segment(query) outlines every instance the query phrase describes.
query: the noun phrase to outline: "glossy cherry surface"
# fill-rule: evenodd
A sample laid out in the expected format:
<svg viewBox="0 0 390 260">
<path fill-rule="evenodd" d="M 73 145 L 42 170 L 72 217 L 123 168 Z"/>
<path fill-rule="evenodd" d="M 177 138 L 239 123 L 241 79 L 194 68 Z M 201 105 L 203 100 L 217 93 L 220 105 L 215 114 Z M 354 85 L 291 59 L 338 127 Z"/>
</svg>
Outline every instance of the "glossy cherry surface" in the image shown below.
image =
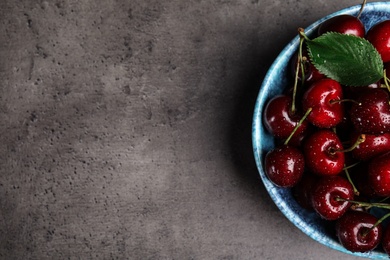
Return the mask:
<svg viewBox="0 0 390 260">
<path fill-rule="evenodd" d="M 382 59 L 385 63 L 390 61 L 390 20 L 385 20 L 375 25 L 368 31 L 366 36 L 367 40 L 371 42 L 373 46 L 377 49 Z"/>
<path fill-rule="evenodd" d="M 327 32 L 338 32 L 338 33 L 354 35 L 363 38 L 365 35 L 365 28 L 363 24 L 357 17 L 350 15 L 338 15 L 327 20 L 320 25 L 318 29 L 318 35 L 321 35 Z"/>
<path fill-rule="evenodd" d="M 388 90 L 384 89 L 377 88 L 375 89 L 370 89 L 362 91 L 360 95 L 356 98 L 356 102 L 352 104 L 350 111 L 350 115 L 351 121 L 354 126 L 360 133 L 373 134 L 382 134 L 390 131 L 390 113 L 389 94 Z"/>
<path fill-rule="evenodd" d="M 347 249 L 353 252 L 366 252 L 370 251 L 374 249 L 378 246 L 381 241 L 382 233 L 382 228 L 381 224 L 375 227 L 374 226 L 378 219 L 374 216 L 369 213 L 361 211 L 347 211 L 336 223 L 336 233 L 339 240 L 342 245 Z"/>
<path fill-rule="evenodd" d="M 269 132 L 277 138 L 283 139 L 287 139 L 293 131 L 295 127 L 301 119 L 302 115 L 297 112 L 292 114 L 291 110 L 292 98 L 286 95 L 278 95 L 270 100 L 267 104 L 264 111 L 264 125 Z M 299 145 L 304 136 L 307 130 L 308 122 L 304 120 L 301 125 L 300 125 L 290 141 L 290 145 L 291 144 Z"/>
<path fill-rule="evenodd" d="M 349 181 L 342 177 L 338 175 L 336 176 L 325 176 L 318 180 L 313 189 L 313 192 L 311 197 L 312 201 L 312 205 L 315 211 L 323 218 L 327 220 L 334 220 L 339 218 L 350 208 L 351 202 L 338 200 L 340 198 L 347 200 L 353 200 L 354 197 L 353 188 Z"/>
<path fill-rule="evenodd" d="M 312 107 L 312 111 L 306 119 L 314 125 L 321 128 L 330 128 L 335 126 L 340 123 L 343 119 L 344 113 L 343 104 L 340 102 L 336 102 L 343 99 L 343 91 L 341 85 L 337 81 L 330 79 L 322 79 L 313 83 L 310 87 L 304 94 L 302 98 L 302 107 L 305 112 L 307 110 Z"/>
<path fill-rule="evenodd" d="M 385 134 L 375 135 L 365 134 L 365 142 L 361 143 L 351 152 L 354 158 L 361 161 L 366 161 L 374 157 L 390 151 L 390 133 L 383 133 Z M 351 136 L 351 143 L 353 143 L 359 138 L 360 134 L 354 131 Z"/>
<path fill-rule="evenodd" d="M 345 161 L 345 157 L 344 153 L 339 151 L 343 150 L 342 144 L 336 133 L 330 130 L 326 129 L 321 129 L 308 136 L 304 143 L 303 149 L 307 168 L 314 173 L 320 175 L 335 175 L 340 173 L 343 169 Z"/>
<path fill-rule="evenodd" d="M 305 164 L 304 161 L 304 157 L 300 150 L 294 147 L 286 145 L 283 145 L 268 152 L 265 158 L 265 171 L 269 179 L 276 185 L 280 187 L 291 187 L 298 183 L 304 171 Z"/>
</svg>

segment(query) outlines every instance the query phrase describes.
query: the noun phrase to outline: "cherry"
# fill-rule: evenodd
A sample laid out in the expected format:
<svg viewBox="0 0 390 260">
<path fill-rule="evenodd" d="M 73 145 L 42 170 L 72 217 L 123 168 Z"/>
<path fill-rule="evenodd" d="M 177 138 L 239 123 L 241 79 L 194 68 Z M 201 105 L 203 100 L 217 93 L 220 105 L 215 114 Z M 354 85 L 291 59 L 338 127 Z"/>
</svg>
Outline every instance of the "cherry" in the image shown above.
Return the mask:
<svg viewBox="0 0 390 260">
<path fill-rule="evenodd" d="M 360 95 L 356 98 L 356 102 L 351 105 L 350 114 L 351 121 L 354 126 L 359 132 L 369 134 L 382 134 L 390 131 L 390 115 L 389 92 L 385 89 L 376 88 L 372 89 L 362 90 Z"/>
<path fill-rule="evenodd" d="M 303 149 L 307 168 L 311 171 L 316 174 L 323 175 L 335 175 L 340 173 L 343 169 L 345 161 L 345 157 L 343 152 L 341 152 L 343 148 L 342 144 L 337 135 L 333 131 L 326 129 L 320 129 L 311 135 L 307 137 L 307 139 L 304 143 Z"/>
<path fill-rule="evenodd" d="M 349 181 L 342 177 L 338 175 L 334 176 L 326 176 L 319 179 L 316 183 L 313 189 L 313 192 L 311 196 L 312 201 L 312 205 L 315 211 L 323 218 L 327 220 L 334 220 L 339 218 L 348 210 L 351 205 L 352 204 L 348 201 L 353 199 L 354 195 L 353 188 Z"/>
<path fill-rule="evenodd" d="M 368 172 L 369 184 L 377 195 L 385 197 L 390 196 L 390 152 L 386 153 L 372 159 L 369 163 L 368 168 Z"/>
<path fill-rule="evenodd" d="M 360 20 L 360 19 L 354 16 L 350 15 L 340 15 L 331 18 L 325 21 L 319 26 L 318 31 L 318 35 L 321 35 L 327 32 L 337 32 L 343 34 L 348 34 L 364 38 L 365 34 L 365 28 L 363 24 Z"/>
<path fill-rule="evenodd" d="M 356 159 L 362 161 L 366 161 L 374 157 L 382 154 L 390 150 L 390 133 L 385 133 L 380 135 L 373 135 L 365 134 L 365 141 L 357 145 L 355 149 L 351 151 L 352 156 Z M 351 134 L 351 140 L 354 142 L 359 138 L 360 134 L 356 131 Z"/>
<path fill-rule="evenodd" d="M 372 250 L 376 248 L 379 244 L 381 240 L 382 234 L 382 225 L 380 224 L 376 226 L 374 225 L 377 223 L 378 219 L 370 213 L 361 211 L 347 211 L 341 218 L 337 220 L 336 225 L 336 233 L 339 240 L 342 245 L 348 250 L 352 252 L 367 252 Z"/>
<path fill-rule="evenodd" d="M 312 107 L 312 111 L 307 119 L 310 122 L 314 125 L 321 128 L 329 128 L 333 127 L 342 122 L 344 114 L 343 104 L 339 101 L 343 99 L 343 94 L 341 85 L 337 81 L 330 79 L 322 79 L 313 83 L 310 87 L 304 94 L 302 100 L 302 107 L 304 111 Z"/>
<path fill-rule="evenodd" d="M 366 39 L 371 42 L 373 46 L 377 49 L 382 59 L 385 63 L 390 61 L 390 20 L 385 20 L 375 25 L 367 32 Z"/>
<path fill-rule="evenodd" d="M 283 145 L 272 150 L 266 154 L 265 161 L 265 172 L 269 180 L 279 187 L 291 187 L 297 184 L 303 174 L 305 165 L 304 161 L 304 157 L 302 153 L 296 148 L 292 146 L 287 145 Z"/>
<path fill-rule="evenodd" d="M 293 113 L 291 112 L 292 98 L 286 95 L 279 95 L 269 100 L 265 108 L 263 119 L 265 127 L 271 134 L 277 138 L 281 139 L 285 139 L 289 137 L 292 132 L 299 122 L 302 116 L 298 112 Z M 306 133 L 308 127 L 308 123 L 305 119 L 297 129 L 291 139 L 290 144 L 296 145 L 300 144 Z"/>
</svg>

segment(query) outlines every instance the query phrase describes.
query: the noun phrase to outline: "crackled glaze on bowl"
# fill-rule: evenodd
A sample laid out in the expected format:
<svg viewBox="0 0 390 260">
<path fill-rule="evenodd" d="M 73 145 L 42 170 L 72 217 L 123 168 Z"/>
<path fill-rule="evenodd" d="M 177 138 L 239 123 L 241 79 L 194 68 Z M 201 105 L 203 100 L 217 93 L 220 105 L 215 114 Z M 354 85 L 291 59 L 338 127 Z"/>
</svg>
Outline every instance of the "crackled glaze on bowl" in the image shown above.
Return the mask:
<svg viewBox="0 0 390 260">
<path fill-rule="evenodd" d="M 276 59 L 270 68 L 265 77 L 259 92 L 255 106 L 252 131 L 252 136 L 254 155 L 260 176 L 268 192 L 275 203 L 285 216 L 301 230 L 315 240 L 329 247 L 339 251 L 358 256 L 374 259 L 389 259 L 388 255 L 378 250 L 367 253 L 352 253 L 341 246 L 335 237 L 333 229 L 328 227 L 328 222 L 323 220 L 316 214 L 301 208 L 293 198 L 289 189 L 281 188 L 275 186 L 266 178 L 262 164 L 265 154 L 274 147 L 274 139 L 264 128 L 262 120 L 263 109 L 267 101 L 274 96 L 281 93 L 292 79 L 288 79 L 288 67 L 289 61 L 298 48 L 299 40 L 298 35 L 286 46 Z M 390 3 L 386 2 L 367 3 L 360 18 L 364 25 L 367 31 L 375 24 L 379 22 L 390 18 Z M 309 35 L 324 21 L 336 15 L 344 14 L 357 15 L 360 9 L 361 5 L 356 5 L 339 11 L 322 18 L 305 29 L 305 32 Z"/>
</svg>

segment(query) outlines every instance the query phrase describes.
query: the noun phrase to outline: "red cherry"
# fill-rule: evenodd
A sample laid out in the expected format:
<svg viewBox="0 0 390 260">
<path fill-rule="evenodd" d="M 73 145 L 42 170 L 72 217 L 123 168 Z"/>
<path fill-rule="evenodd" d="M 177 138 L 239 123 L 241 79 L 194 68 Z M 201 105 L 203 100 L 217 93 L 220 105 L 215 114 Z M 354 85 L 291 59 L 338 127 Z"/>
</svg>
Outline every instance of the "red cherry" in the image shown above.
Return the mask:
<svg viewBox="0 0 390 260">
<path fill-rule="evenodd" d="M 347 34 L 354 35 L 360 37 L 364 37 L 365 35 L 365 28 L 363 24 L 357 17 L 349 15 L 340 15 L 331 18 L 325 21 L 319 26 L 318 31 L 318 35 L 321 35 L 327 32 L 337 32 L 343 34 Z"/>
<path fill-rule="evenodd" d="M 308 136 L 304 144 L 303 148 L 305 159 L 306 165 L 309 170 L 319 175 L 335 175 L 340 173 L 343 169 L 345 161 L 345 157 L 343 152 L 339 152 L 343 150 L 342 144 L 337 135 L 333 131 L 326 129 L 321 129 Z"/>
<path fill-rule="evenodd" d="M 365 141 L 361 143 L 351 152 L 353 157 L 358 160 L 363 161 L 369 160 L 374 157 L 390 151 L 390 133 L 385 133 L 381 135 L 373 135 L 365 134 Z M 360 134 L 356 131 L 352 133 L 351 138 L 352 143 L 356 141 L 359 138 Z"/>
<path fill-rule="evenodd" d="M 386 153 L 372 159 L 369 163 L 368 168 L 368 172 L 369 184 L 377 195 L 385 197 L 390 196 L 390 152 Z"/>
<path fill-rule="evenodd" d="M 349 208 L 351 204 L 348 200 L 353 200 L 354 196 L 353 187 L 347 180 L 337 174 L 336 176 L 329 176 L 323 177 L 317 181 L 313 189 L 312 197 L 312 204 L 315 211 L 323 218 L 327 220 L 334 220 L 340 218 Z"/>
<path fill-rule="evenodd" d="M 351 104 L 350 115 L 351 121 L 354 126 L 359 132 L 369 134 L 382 134 L 390 131 L 390 113 L 389 94 L 388 90 L 376 88 L 372 89 L 362 90 L 360 95 L 356 99 L 356 103 Z"/>
<path fill-rule="evenodd" d="M 367 40 L 371 42 L 373 46 L 377 49 L 382 58 L 383 62 L 389 62 L 390 60 L 390 20 L 386 20 L 384 21 L 379 23 L 375 25 L 368 31 L 366 36 Z"/>
<path fill-rule="evenodd" d="M 304 171 L 305 164 L 303 154 L 296 148 L 292 146 L 284 145 L 272 150 L 266 154 L 265 161 L 265 172 L 270 181 L 276 185 L 282 187 L 291 187 L 298 183 L 301 178 Z"/>
<path fill-rule="evenodd" d="M 278 95 L 270 100 L 267 104 L 264 111 L 264 124 L 266 128 L 271 134 L 277 138 L 282 139 L 287 139 L 290 135 L 302 117 L 301 113 L 292 113 L 291 108 L 292 98 L 288 96 L 284 95 Z M 305 119 L 295 132 L 289 143 L 294 145 L 298 145 L 304 137 L 307 130 L 308 123 Z"/>
<path fill-rule="evenodd" d="M 359 211 L 347 211 L 336 223 L 336 233 L 341 244 L 348 250 L 352 252 L 368 252 L 376 248 L 379 244 L 381 240 L 382 234 L 382 225 L 380 224 L 374 228 L 374 226 L 378 220 L 376 217 L 367 212 Z"/>
<path fill-rule="evenodd" d="M 344 111 L 342 103 L 336 101 L 340 101 L 343 97 L 342 86 L 336 81 L 331 79 L 322 79 L 313 83 L 310 87 L 304 94 L 302 100 L 302 107 L 305 112 L 307 110 L 312 107 L 312 111 L 306 119 L 314 125 L 321 128 L 329 128 L 333 127 L 343 121 Z"/>
</svg>

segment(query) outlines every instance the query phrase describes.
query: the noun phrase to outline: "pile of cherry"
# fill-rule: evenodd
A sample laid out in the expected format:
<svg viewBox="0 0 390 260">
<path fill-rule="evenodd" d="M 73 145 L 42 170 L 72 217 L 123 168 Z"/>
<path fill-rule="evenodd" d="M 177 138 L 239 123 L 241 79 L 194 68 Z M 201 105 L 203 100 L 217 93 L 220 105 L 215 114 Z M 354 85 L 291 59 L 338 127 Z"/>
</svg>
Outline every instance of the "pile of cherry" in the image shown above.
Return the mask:
<svg viewBox="0 0 390 260">
<path fill-rule="evenodd" d="M 390 194 L 390 89 L 386 71 L 387 66 L 390 76 L 390 19 L 379 23 L 366 32 L 358 16 L 341 15 L 324 22 L 318 29 L 318 36 L 330 31 L 345 34 L 352 34 L 366 39 L 377 49 L 383 61 L 385 70 L 383 79 L 368 86 L 348 87 L 323 75 L 311 62 L 305 49 L 291 61 L 293 74 L 300 83 L 294 92 L 287 88 L 284 94 L 273 97 L 266 105 L 263 116 L 265 127 L 274 136 L 277 143 L 276 147 L 266 154 L 264 165 L 265 172 L 270 181 L 280 187 L 291 188 L 293 196 L 302 207 L 317 212 L 322 218 L 333 222 L 336 235 L 343 246 L 353 252 L 367 252 L 381 246 L 385 252 L 390 255 L 390 225 L 386 225 L 386 218 L 390 216 L 390 204 L 387 200 Z M 303 73 L 296 71 L 297 58 L 303 65 Z M 372 213 L 372 209 L 379 209 L 383 214 L 379 216 Z"/>
</svg>

